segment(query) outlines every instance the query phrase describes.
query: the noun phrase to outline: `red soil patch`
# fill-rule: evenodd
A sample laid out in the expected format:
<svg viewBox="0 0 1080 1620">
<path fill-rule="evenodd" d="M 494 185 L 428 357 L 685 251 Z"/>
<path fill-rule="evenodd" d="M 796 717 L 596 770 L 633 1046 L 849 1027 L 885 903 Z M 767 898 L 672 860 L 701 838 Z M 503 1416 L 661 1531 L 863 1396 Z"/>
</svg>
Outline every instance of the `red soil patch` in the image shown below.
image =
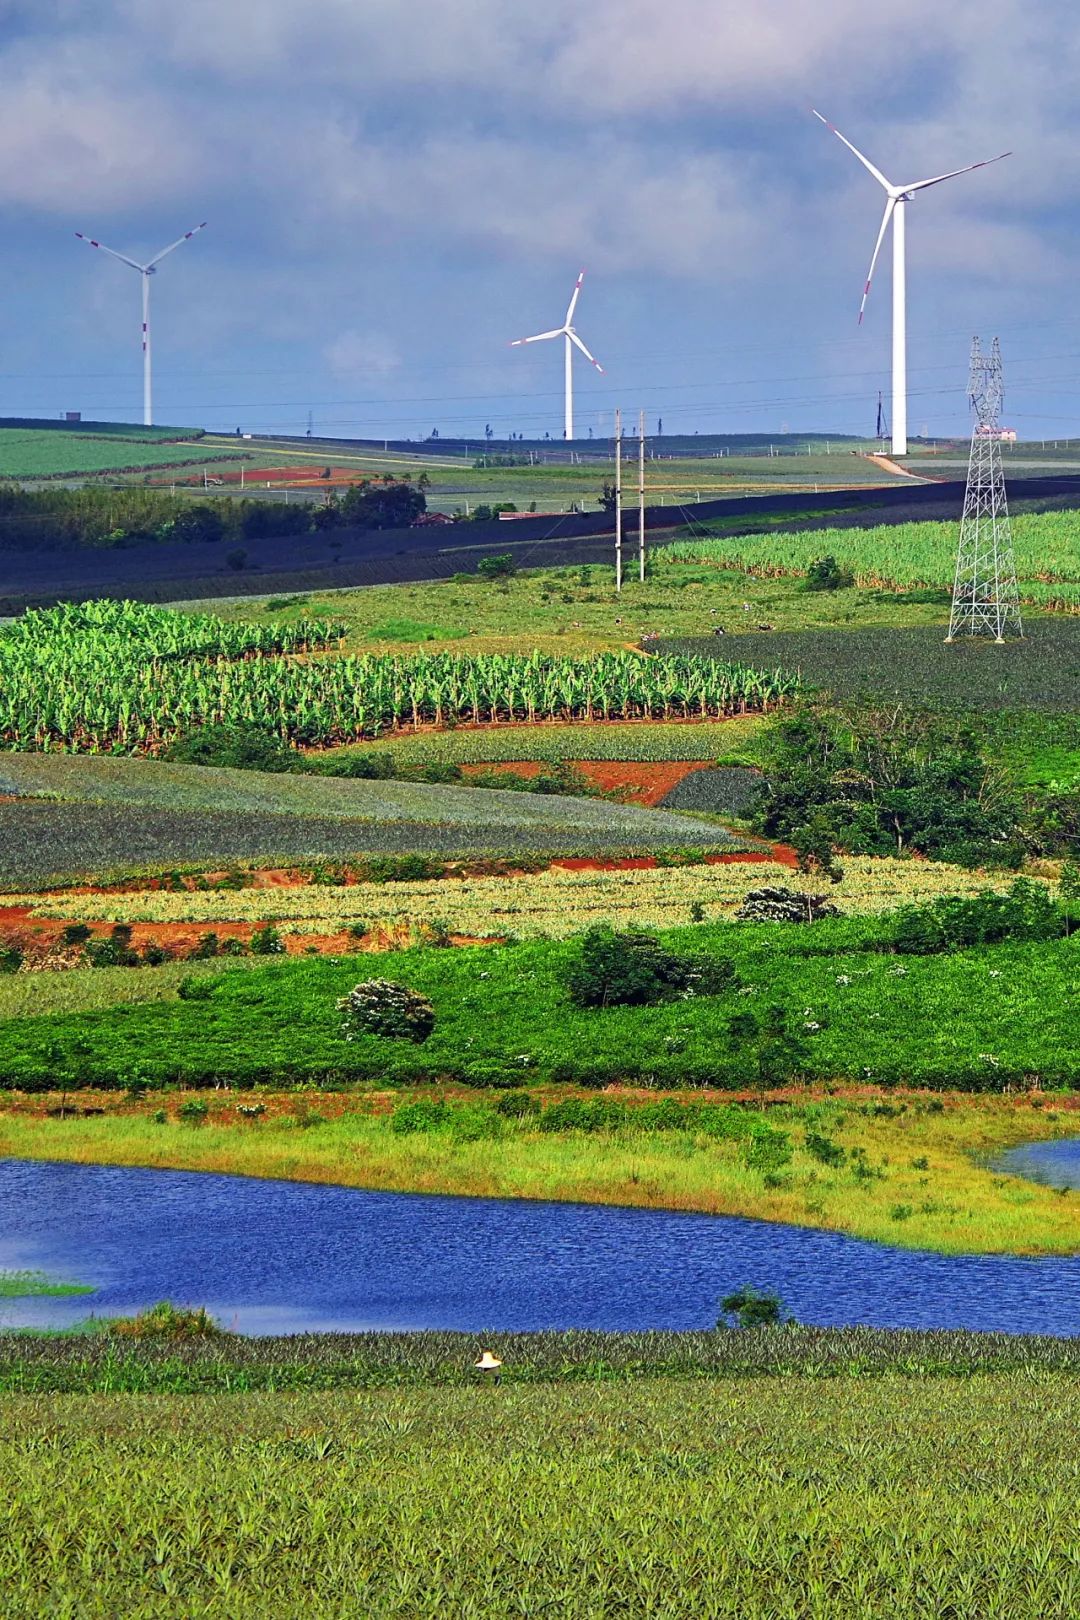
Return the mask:
<svg viewBox="0 0 1080 1620">
<path fill-rule="evenodd" d="M 592 786 L 604 792 L 616 792 L 628 802 L 653 808 L 689 773 L 704 766 L 710 762 L 667 762 L 659 763 L 612 761 L 569 761 L 570 768 L 584 776 Z M 552 768 L 548 762 L 525 761 L 461 766 L 466 777 L 491 773 L 516 775 L 530 780 Z"/>
</svg>

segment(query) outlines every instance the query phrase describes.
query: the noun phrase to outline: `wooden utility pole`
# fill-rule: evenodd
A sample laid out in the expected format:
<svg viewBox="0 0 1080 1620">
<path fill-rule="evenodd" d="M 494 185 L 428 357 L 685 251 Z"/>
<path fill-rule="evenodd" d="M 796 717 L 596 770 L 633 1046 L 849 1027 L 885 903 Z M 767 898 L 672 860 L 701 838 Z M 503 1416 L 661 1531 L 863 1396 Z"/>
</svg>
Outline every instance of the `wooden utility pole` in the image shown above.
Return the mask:
<svg viewBox="0 0 1080 1620">
<path fill-rule="evenodd" d="M 615 415 L 615 587 L 617 594 L 622 591 L 622 454 L 621 450 L 622 440 L 621 409 L 616 408 Z"/>
<path fill-rule="evenodd" d="M 641 583 L 645 583 L 646 575 L 645 504 L 645 414 L 643 410 L 639 412 L 638 497 L 639 536 L 639 578 Z"/>
</svg>

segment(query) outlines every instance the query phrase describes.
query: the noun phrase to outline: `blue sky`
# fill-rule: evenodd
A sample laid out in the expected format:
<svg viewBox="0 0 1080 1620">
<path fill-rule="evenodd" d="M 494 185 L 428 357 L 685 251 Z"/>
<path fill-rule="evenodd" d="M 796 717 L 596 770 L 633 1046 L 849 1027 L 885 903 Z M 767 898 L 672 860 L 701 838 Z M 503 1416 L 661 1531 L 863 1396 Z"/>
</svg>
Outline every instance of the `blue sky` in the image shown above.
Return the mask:
<svg viewBox="0 0 1080 1620">
<path fill-rule="evenodd" d="M 0 0 L 0 224 L 2 228 L 0 413 L 137 419 L 141 406 L 137 275 L 76 241 L 80 229 L 139 259 L 205 218 L 209 228 L 167 260 L 154 284 L 155 418 L 164 422 L 302 432 L 312 411 L 317 433 L 402 436 L 561 431 L 561 357 L 555 344 L 511 351 L 507 340 L 560 323 L 577 269 L 588 267 L 577 326 L 607 372 L 578 371 L 578 432 L 607 432 L 614 405 L 664 419 L 665 431 L 868 431 L 889 376 L 889 259 L 879 268 L 863 328 L 855 317 L 882 205 L 877 185 L 809 113 L 816 104 L 891 177 L 919 178 L 1012 148 L 1012 158 L 918 197 L 908 211 L 910 430 L 964 431 L 969 337 L 1001 335 L 1006 367 L 1006 418 L 1025 437 L 1080 435 L 1080 315 L 1072 295 L 1080 268 L 1080 27 L 1062 0 L 909 0 L 890 14 L 863 1 L 555 0 L 529 6 L 474 0 Z"/>
</svg>

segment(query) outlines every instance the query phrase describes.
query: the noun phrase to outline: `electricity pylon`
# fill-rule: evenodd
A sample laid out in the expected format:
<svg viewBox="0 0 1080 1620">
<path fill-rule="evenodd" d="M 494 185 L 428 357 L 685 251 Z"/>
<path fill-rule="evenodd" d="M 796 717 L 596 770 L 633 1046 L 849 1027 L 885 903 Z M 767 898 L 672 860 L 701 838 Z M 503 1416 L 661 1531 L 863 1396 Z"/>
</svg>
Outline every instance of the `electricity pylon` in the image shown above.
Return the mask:
<svg viewBox="0 0 1080 1620">
<path fill-rule="evenodd" d="M 1016 575 L 1000 448 L 1000 414 L 1003 401 L 1003 376 L 999 340 L 995 337 L 990 355 L 982 355 L 978 336 L 972 344 L 969 393 L 976 420 L 972 434 L 964 508 L 962 515 L 947 643 L 959 636 L 989 636 L 1002 643 L 1007 633 L 1022 637 Z"/>
</svg>

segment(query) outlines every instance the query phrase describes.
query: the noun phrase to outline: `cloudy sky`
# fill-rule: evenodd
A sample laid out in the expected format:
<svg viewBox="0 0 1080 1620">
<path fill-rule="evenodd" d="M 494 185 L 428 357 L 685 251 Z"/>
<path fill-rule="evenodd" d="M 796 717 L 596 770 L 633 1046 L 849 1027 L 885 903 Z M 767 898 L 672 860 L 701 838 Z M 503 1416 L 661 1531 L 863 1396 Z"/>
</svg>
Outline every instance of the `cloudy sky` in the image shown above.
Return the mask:
<svg viewBox="0 0 1080 1620">
<path fill-rule="evenodd" d="M 156 420 L 302 433 L 311 410 L 317 433 L 402 436 L 561 431 L 560 346 L 510 350 L 507 339 L 560 323 L 577 269 L 588 267 L 577 326 L 607 372 L 579 371 L 578 432 L 606 432 L 614 405 L 663 417 L 666 431 L 872 430 L 878 387 L 889 388 L 890 270 L 885 256 L 860 330 L 857 306 L 882 208 L 879 187 L 808 110 L 816 104 L 892 178 L 916 179 L 1012 148 L 1011 158 L 918 197 L 908 211 L 911 431 L 963 429 L 969 337 L 1001 335 L 1006 363 L 1006 417 L 1026 437 L 1080 435 L 1080 315 L 1073 293 L 1080 267 L 1080 25 L 1062 0 L 910 0 L 893 9 L 854 0 L 532 0 L 27 0 L 0 0 L 0 211 L 2 215 L 0 413 L 136 419 L 141 409 L 138 276 L 75 240 L 78 229 L 140 259 L 204 218 L 208 229 L 169 259 L 154 282 Z"/>
</svg>

